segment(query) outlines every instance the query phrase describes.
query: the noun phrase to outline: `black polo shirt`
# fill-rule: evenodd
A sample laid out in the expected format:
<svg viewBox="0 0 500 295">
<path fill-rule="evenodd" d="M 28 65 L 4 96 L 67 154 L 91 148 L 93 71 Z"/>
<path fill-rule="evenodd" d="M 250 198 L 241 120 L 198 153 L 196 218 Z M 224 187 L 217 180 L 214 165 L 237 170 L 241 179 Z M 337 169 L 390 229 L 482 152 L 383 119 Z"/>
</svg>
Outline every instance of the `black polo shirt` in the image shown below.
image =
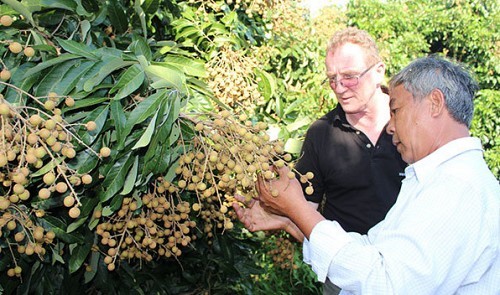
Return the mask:
<svg viewBox="0 0 500 295">
<path fill-rule="evenodd" d="M 322 213 L 326 219 L 338 221 L 346 231 L 352 231 L 364 234 L 372 227 L 384 218 L 387 212 L 394 203 L 399 192 L 404 173 L 404 169 L 407 165 L 402 159 L 392 142 L 391 136 L 384 130 L 374 147 L 365 134 L 351 126 L 346 119 L 345 113 L 338 104 L 335 109 L 313 123 L 307 132 L 300 158 L 296 166 L 297 170 L 302 173 L 310 171 L 315 175 L 312 181 L 314 191 L 313 195 L 304 194 L 309 201 L 320 203 L 325 195 L 325 201 Z"/>
</svg>

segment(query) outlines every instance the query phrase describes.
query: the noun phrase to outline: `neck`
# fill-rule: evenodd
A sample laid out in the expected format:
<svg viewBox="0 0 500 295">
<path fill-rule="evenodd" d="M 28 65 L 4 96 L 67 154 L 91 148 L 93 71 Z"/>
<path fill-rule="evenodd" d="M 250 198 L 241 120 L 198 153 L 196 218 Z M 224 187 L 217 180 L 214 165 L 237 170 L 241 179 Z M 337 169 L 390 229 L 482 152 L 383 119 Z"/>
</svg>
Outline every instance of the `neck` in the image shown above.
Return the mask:
<svg viewBox="0 0 500 295">
<path fill-rule="evenodd" d="M 372 142 L 376 142 L 376 140 L 386 125 L 390 118 L 389 101 L 389 96 L 381 91 L 380 87 L 364 109 L 355 113 L 346 113 L 346 120 L 354 127 L 365 133 L 369 137 Z"/>
</svg>

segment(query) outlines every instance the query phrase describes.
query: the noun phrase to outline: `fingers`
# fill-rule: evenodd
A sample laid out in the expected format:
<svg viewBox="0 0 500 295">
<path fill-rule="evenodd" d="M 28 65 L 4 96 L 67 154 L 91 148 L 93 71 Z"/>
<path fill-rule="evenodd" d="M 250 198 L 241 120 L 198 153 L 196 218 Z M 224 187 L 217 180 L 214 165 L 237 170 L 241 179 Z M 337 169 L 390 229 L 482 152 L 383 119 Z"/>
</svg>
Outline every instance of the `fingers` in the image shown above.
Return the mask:
<svg viewBox="0 0 500 295">
<path fill-rule="evenodd" d="M 279 174 L 279 178 L 284 178 L 288 179 L 288 176 L 287 176 L 290 171 L 290 168 L 285 165 L 279 168 L 275 166 L 273 166 L 274 171 Z"/>
</svg>

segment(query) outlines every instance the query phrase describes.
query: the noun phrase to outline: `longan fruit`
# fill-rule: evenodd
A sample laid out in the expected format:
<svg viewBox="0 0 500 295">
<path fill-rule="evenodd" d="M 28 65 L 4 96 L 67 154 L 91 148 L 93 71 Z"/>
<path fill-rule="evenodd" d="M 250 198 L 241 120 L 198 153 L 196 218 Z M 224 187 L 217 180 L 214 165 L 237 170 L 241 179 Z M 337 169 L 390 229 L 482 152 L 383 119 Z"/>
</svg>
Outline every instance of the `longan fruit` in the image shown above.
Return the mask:
<svg viewBox="0 0 500 295">
<path fill-rule="evenodd" d="M 10 113 L 10 108 L 8 104 L 6 103 L 0 103 L 0 115 L 9 115 Z"/>
<path fill-rule="evenodd" d="M 55 108 L 56 105 L 55 102 L 51 100 L 47 100 L 44 104 L 45 109 L 50 110 L 56 109 Z"/>
<path fill-rule="evenodd" d="M 49 92 L 47 96 L 48 100 L 56 101 L 58 97 L 58 94 L 55 92 Z"/>
<path fill-rule="evenodd" d="M 4 154 L 0 154 L 0 167 L 1 167 L 5 166 L 8 162 L 7 156 Z"/>
<path fill-rule="evenodd" d="M 82 176 L 81 179 L 82 183 L 85 184 L 90 184 L 92 181 L 92 176 L 88 174 L 86 174 Z"/>
<path fill-rule="evenodd" d="M 44 176 L 43 174 L 43 181 L 46 185 L 50 185 L 53 184 L 56 179 L 56 176 L 51 172 L 47 172 L 47 174 L 46 172 Z"/>
<path fill-rule="evenodd" d="M 10 79 L 11 77 L 11 72 L 8 70 L 4 68 L 0 73 L 0 79 L 4 81 L 6 81 Z"/>
<path fill-rule="evenodd" d="M 25 47 L 25 50 L 24 48 L 23 53 L 26 55 L 24 56 L 30 57 L 34 56 L 35 52 L 35 50 L 31 47 Z"/>
<path fill-rule="evenodd" d="M 70 107 L 74 106 L 75 102 L 73 98 L 68 96 L 65 100 L 65 105 L 69 107 Z"/>
<path fill-rule="evenodd" d="M 13 22 L 13 18 L 11 16 L 7 15 L 3 15 L 0 19 L 0 24 L 7 27 L 12 25 Z"/>
<path fill-rule="evenodd" d="M 74 219 L 79 217 L 80 215 L 80 210 L 79 208 L 75 206 L 76 207 L 72 207 L 69 211 L 69 216 Z"/>
<path fill-rule="evenodd" d="M 305 193 L 308 195 L 312 195 L 314 192 L 314 190 L 312 186 L 308 186 L 307 188 L 306 186 Z"/>
<path fill-rule="evenodd" d="M 75 157 L 76 155 L 76 151 L 72 148 L 68 148 L 67 150 L 66 148 L 65 155 L 65 156 L 71 159 Z"/>
<path fill-rule="evenodd" d="M 87 127 L 85 128 L 89 131 L 92 131 L 96 129 L 97 128 L 97 124 L 93 121 L 88 121 L 90 122 L 87 122 L 85 126 Z"/>
<path fill-rule="evenodd" d="M 111 153 L 111 149 L 108 147 L 103 147 L 101 148 L 99 153 L 101 157 L 109 157 Z"/>
<path fill-rule="evenodd" d="M 25 236 L 24 232 L 17 232 L 14 236 L 14 240 L 19 243 L 20 242 L 24 240 Z"/>
<path fill-rule="evenodd" d="M 63 193 L 67 191 L 68 189 L 68 185 L 64 182 L 61 181 L 56 184 L 56 191 L 60 193 Z"/>
<path fill-rule="evenodd" d="M 41 116 L 37 114 L 33 114 L 35 115 L 30 116 L 29 122 L 32 124 L 30 125 L 37 126 L 41 124 L 43 120 Z"/>
<path fill-rule="evenodd" d="M 65 207 L 71 207 L 73 206 L 75 202 L 75 198 L 73 196 L 69 195 L 65 197 L 63 201 Z"/>
<path fill-rule="evenodd" d="M 314 173 L 312 172 L 307 172 L 306 175 L 307 179 L 309 180 L 314 178 Z"/>
<path fill-rule="evenodd" d="M 23 49 L 22 50 L 22 45 L 20 43 L 16 42 L 13 42 L 9 44 L 9 49 L 12 53 L 16 54 L 20 53 Z"/>
</svg>

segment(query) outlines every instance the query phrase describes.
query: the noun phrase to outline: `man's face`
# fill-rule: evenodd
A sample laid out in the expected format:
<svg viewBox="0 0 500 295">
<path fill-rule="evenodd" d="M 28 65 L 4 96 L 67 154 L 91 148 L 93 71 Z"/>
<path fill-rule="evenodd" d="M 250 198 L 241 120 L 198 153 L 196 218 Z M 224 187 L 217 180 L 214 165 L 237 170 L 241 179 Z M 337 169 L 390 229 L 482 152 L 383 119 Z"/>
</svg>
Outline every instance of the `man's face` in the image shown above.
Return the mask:
<svg viewBox="0 0 500 295">
<path fill-rule="evenodd" d="M 360 46 L 350 43 L 346 43 L 334 50 L 327 53 L 326 58 L 326 68 L 329 79 L 330 86 L 336 95 L 338 101 L 346 113 L 357 113 L 362 112 L 368 107 L 375 92 L 378 86 L 382 81 L 385 69 L 383 63 L 367 64 L 366 59 L 366 54 Z M 357 77 L 357 84 L 349 87 L 348 83 L 341 83 L 342 79 L 348 78 L 353 76 L 355 81 Z M 359 77 L 360 73 L 363 76 Z"/>
<path fill-rule="evenodd" d="M 429 100 L 426 98 L 415 101 L 412 94 L 405 89 L 403 85 L 399 85 L 390 90 L 390 107 L 391 117 L 387 127 L 387 132 L 393 136 L 393 144 L 397 147 L 397 151 L 401 154 L 403 160 L 410 164 L 414 163 L 426 156 L 430 153 L 432 146 L 432 142 L 430 142 L 429 131 L 435 133 L 440 130 L 430 130 L 431 124 L 429 115 Z"/>
</svg>

